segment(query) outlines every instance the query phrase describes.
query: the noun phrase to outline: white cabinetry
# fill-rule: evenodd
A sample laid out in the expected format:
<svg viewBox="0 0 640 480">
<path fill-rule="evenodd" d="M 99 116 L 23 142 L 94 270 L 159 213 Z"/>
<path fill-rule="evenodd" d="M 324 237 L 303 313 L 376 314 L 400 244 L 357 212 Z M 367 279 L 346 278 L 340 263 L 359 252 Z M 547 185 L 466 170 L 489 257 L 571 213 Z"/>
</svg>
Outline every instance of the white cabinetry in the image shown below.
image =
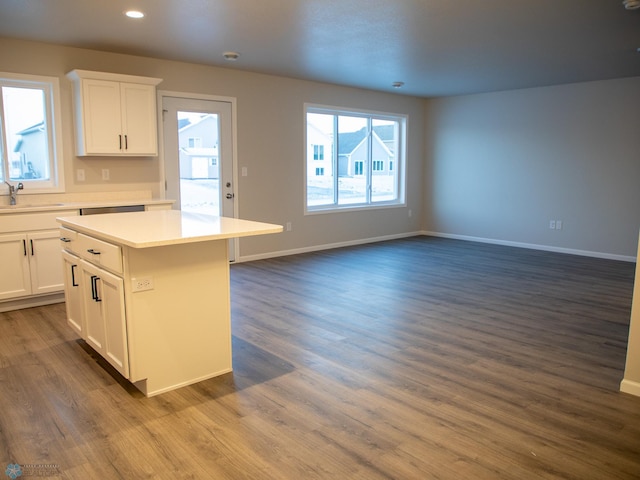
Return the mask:
<svg viewBox="0 0 640 480">
<path fill-rule="evenodd" d="M 86 332 L 85 337 L 86 341 L 125 377 L 129 377 L 129 368 L 123 282 L 122 278 L 116 276 L 94 265 L 82 260 L 80 264 L 82 294 L 85 317 Z"/>
<path fill-rule="evenodd" d="M 106 270 L 103 266 L 117 272 L 122 272 L 121 247 L 63 228 L 59 231 L 63 249 L 63 262 L 65 266 L 65 293 L 67 305 L 67 322 L 90 345 L 124 376 L 129 377 L 129 366 L 125 309 L 125 296 L 123 279 Z"/>
<path fill-rule="evenodd" d="M 282 226 L 230 218 L 193 215 L 171 210 L 60 218 L 62 248 L 73 254 L 71 264 L 80 274 L 79 282 L 82 293 L 83 317 L 80 321 L 73 319 L 74 313 L 70 311 L 69 322 L 94 349 L 101 354 L 146 396 L 152 396 L 232 371 L 229 270 L 228 251 L 229 238 L 282 232 Z M 69 272 L 66 283 L 72 282 L 74 277 Z"/>
<path fill-rule="evenodd" d="M 0 301 L 4 301 L 26 297 L 44 296 L 46 294 L 56 294 L 62 292 L 64 287 L 64 279 L 59 246 L 59 233 L 57 229 L 46 229 L 55 226 L 55 216 L 63 212 L 53 212 L 49 214 L 15 215 L 2 216 L 2 229 L 0 233 L 0 263 L 2 270 L 0 277 Z M 67 211 L 62 214 L 68 215 L 76 213 Z"/>
<path fill-rule="evenodd" d="M 156 86 L 162 79 L 77 70 L 72 70 L 67 75 L 74 83 L 77 156 L 156 156 L 158 151 L 157 134 Z"/>
<path fill-rule="evenodd" d="M 68 324 L 82 337 L 84 337 L 86 328 L 84 324 L 85 320 L 82 291 L 81 287 L 80 264 L 80 258 L 64 250 L 62 253 L 64 269 L 65 297 Z"/>
</svg>

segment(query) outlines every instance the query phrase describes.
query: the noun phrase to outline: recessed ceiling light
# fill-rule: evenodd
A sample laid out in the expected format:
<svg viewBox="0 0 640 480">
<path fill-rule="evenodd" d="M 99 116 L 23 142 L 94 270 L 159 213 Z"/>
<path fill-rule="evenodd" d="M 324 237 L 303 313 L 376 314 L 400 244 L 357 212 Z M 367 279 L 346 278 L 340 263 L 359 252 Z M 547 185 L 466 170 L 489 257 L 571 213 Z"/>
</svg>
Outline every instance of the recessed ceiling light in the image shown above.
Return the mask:
<svg viewBox="0 0 640 480">
<path fill-rule="evenodd" d="M 628 10 L 632 10 L 639 9 L 640 7 L 640 0 L 624 0 L 623 3 L 624 7 Z"/>
<path fill-rule="evenodd" d="M 228 61 L 236 61 L 239 57 L 239 53 L 230 51 L 223 53 L 223 57 Z"/>
<path fill-rule="evenodd" d="M 137 19 L 142 18 L 144 17 L 144 13 L 140 11 L 134 10 L 130 10 L 125 12 L 125 15 L 130 18 L 134 18 Z"/>
<path fill-rule="evenodd" d="M 397 81 L 392 83 L 392 87 L 398 89 L 404 86 L 404 82 L 401 81 Z"/>
</svg>

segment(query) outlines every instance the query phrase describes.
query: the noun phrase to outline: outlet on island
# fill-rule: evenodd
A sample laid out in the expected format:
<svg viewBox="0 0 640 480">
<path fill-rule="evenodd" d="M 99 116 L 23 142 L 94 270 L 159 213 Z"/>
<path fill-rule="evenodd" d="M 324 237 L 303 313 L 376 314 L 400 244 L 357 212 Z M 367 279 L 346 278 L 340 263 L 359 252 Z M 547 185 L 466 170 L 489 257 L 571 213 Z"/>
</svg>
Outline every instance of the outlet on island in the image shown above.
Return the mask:
<svg viewBox="0 0 640 480">
<path fill-rule="evenodd" d="M 153 282 L 153 277 L 142 277 L 140 278 L 132 278 L 132 288 L 133 292 L 138 292 L 150 290 L 154 289 Z"/>
</svg>

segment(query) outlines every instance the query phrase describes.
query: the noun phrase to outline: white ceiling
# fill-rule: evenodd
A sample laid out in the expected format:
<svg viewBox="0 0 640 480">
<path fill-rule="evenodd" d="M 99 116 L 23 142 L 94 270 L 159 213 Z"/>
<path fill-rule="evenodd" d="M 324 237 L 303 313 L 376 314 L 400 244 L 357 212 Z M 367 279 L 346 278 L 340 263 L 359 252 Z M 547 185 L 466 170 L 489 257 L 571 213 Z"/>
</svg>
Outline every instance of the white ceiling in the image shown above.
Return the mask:
<svg viewBox="0 0 640 480">
<path fill-rule="evenodd" d="M 398 92 L 426 97 L 503 90 L 640 75 L 640 10 L 627 11 L 619 0 L 0 0 L 0 36 L 35 40 L 107 51 L 199 63 L 392 92 L 391 84 L 397 80 L 406 83 Z M 143 20 L 127 19 L 122 12 L 128 8 L 137 8 L 147 13 Z M 226 62 L 221 54 L 226 51 L 238 51 L 241 57 L 234 63 Z"/>
</svg>

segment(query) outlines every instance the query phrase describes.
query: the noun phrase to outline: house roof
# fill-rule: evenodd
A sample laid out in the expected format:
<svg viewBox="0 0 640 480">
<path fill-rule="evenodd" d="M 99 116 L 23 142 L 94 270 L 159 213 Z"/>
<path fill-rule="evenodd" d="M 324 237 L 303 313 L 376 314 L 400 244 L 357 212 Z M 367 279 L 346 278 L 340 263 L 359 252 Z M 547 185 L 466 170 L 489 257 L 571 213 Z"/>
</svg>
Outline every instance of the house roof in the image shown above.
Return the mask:
<svg viewBox="0 0 640 480">
<path fill-rule="evenodd" d="M 362 142 L 366 137 L 366 129 L 364 128 L 355 132 L 340 133 L 338 136 L 338 155 L 347 155 L 352 153 Z"/>
<path fill-rule="evenodd" d="M 40 122 L 36 124 L 26 128 L 18 132 L 17 131 L 17 135 L 22 135 L 22 136 L 35 133 L 44 131 L 45 127 L 44 126 L 44 122 Z"/>
<path fill-rule="evenodd" d="M 338 136 L 338 155 L 347 155 L 352 154 L 365 139 L 367 135 L 367 129 L 364 127 L 356 132 L 350 132 L 340 133 Z M 381 126 L 373 127 L 374 140 L 377 139 L 383 147 L 391 152 L 384 143 L 385 140 L 389 141 L 393 140 L 393 125 Z"/>
<path fill-rule="evenodd" d="M 182 132 L 192 128 L 197 125 L 207 120 L 211 119 L 216 115 L 212 114 L 204 114 L 198 118 L 194 122 L 189 119 L 182 119 L 178 122 L 178 128 L 180 132 Z M 185 124 L 183 120 L 187 120 Z"/>
</svg>

